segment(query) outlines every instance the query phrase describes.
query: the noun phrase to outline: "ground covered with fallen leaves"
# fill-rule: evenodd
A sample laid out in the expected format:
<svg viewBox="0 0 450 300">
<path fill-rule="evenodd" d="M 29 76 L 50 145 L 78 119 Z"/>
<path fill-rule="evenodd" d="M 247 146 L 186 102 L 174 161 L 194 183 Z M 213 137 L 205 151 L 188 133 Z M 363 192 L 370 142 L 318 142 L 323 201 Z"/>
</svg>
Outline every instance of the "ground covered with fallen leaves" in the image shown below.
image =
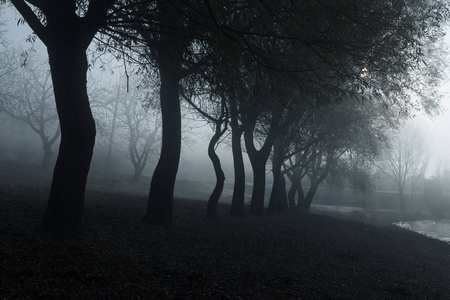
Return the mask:
<svg viewBox="0 0 450 300">
<path fill-rule="evenodd" d="M 353 215 L 359 222 L 313 213 L 307 215 L 277 214 L 260 217 L 249 215 L 243 218 L 229 216 L 227 203 L 219 206 L 219 219 L 210 222 L 204 218 L 206 202 L 179 198 L 175 200 L 174 227 L 169 230 L 153 226 L 141 221 L 146 205 L 148 183 L 133 183 L 123 179 L 105 179 L 100 176 L 91 178 L 86 198 L 82 236 L 75 240 L 56 239 L 39 231 L 38 227 L 45 209 L 50 175 L 36 169 L 27 169 L 25 175 L 15 168 L 0 168 L 0 299 L 170 299 L 360 299 L 447 299 L 450 294 L 450 245 L 389 225 L 390 221 L 371 224 L 360 215 Z"/>
</svg>

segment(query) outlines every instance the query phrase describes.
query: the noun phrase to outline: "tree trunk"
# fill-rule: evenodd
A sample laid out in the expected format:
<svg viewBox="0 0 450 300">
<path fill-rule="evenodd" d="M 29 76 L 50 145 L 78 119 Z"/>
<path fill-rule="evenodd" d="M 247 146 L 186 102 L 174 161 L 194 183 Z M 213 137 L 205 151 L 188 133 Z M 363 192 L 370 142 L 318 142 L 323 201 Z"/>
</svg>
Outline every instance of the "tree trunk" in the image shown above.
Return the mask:
<svg viewBox="0 0 450 300">
<path fill-rule="evenodd" d="M 265 170 L 266 164 L 266 160 L 258 157 L 257 159 L 256 157 L 252 159 L 253 181 L 252 197 L 251 202 L 250 209 L 250 213 L 258 215 L 264 215 L 265 186 L 266 178 Z"/>
<path fill-rule="evenodd" d="M 404 195 L 403 190 L 404 189 L 399 189 L 399 204 L 400 210 L 401 212 L 405 212 L 406 210 L 406 204 Z"/>
<path fill-rule="evenodd" d="M 236 216 L 244 216 L 245 184 L 245 170 L 242 151 L 241 140 L 242 135 L 243 131 L 239 126 L 237 116 L 238 112 L 237 109 L 236 100 L 231 98 L 230 101 L 230 105 L 231 121 L 230 123 L 232 131 L 232 151 L 233 157 L 234 175 L 234 185 L 231 205 L 230 214 Z"/>
<path fill-rule="evenodd" d="M 253 174 L 253 185 L 251 202 L 250 209 L 250 213 L 258 215 L 263 215 L 264 213 L 265 191 L 266 179 L 266 164 L 269 157 L 272 146 L 271 141 L 267 137 L 263 146 L 260 150 L 256 150 L 253 143 L 253 128 L 247 128 L 244 134 L 245 142 L 248 155 L 252 166 Z"/>
<path fill-rule="evenodd" d="M 41 162 L 40 167 L 44 169 L 48 169 L 50 164 L 51 158 L 53 154 L 53 153 L 51 149 L 51 145 L 47 142 L 48 143 L 44 143 L 43 147 L 44 155 Z"/>
<path fill-rule="evenodd" d="M 280 205 L 277 209 L 277 211 L 281 212 L 285 212 L 287 211 L 289 207 L 286 189 L 286 180 L 284 176 L 285 175 L 281 175 L 279 179 L 280 181 L 280 191 L 279 195 L 280 195 L 279 205 Z"/>
<path fill-rule="evenodd" d="M 286 182 L 281 178 L 282 176 L 281 171 L 283 160 L 284 153 L 283 148 L 283 142 L 281 138 L 277 138 L 274 143 L 273 159 L 272 163 L 273 183 L 271 194 L 269 201 L 268 212 L 272 213 L 276 211 L 285 211 L 285 207 L 282 203 L 283 199 L 282 190 L 283 188 L 285 194 L 285 186 L 281 186 Z"/>
<path fill-rule="evenodd" d="M 44 230 L 53 234 L 69 236 L 78 235 L 81 230 L 81 220 L 84 202 L 85 188 L 95 142 L 96 130 L 89 103 L 86 87 L 87 58 L 84 49 L 79 49 L 72 45 L 72 47 L 48 47 L 49 59 L 53 82 L 56 103 L 61 129 L 61 141 L 57 160 L 53 176 L 49 199 L 42 226 Z"/>
<path fill-rule="evenodd" d="M 134 171 L 132 181 L 134 182 L 138 182 L 140 179 L 141 178 L 143 169 L 142 169 L 140 165 L 134 165 Z"/>
<path fill-rule="evenodd" d="M 208 201 L 206 219 L 217 219 L 217 209 L 218 203 L 224 187 L 225 176 L 221 166 L 220 160 L 218 156 L 215 151 L 215 146 L 218 141 L 225 131 L 221 131 L 221 122 L 217 122 L 216 125 L 215 133 L 211 139 L 208 148 L 208 154 L 210 158 L 213 165 L 216 177 L 216 184 L 214 189 Z"/>
<path fill-rule="evenodd" d="M 53 136 L 49 140 L 49 137 L 45 135 L 45 131 L 42 129 L 46 126 L 43 126 L 41 130 L 38 133 L 41 139 L 43 147 L 44 155 L 40 165 L 40 167 L 47 170 L 50 164 L 51 158 L 53 154 L 52 147 L 53 145 L 59 137 L 61 133 L 60 130 L 60 126 L 57 128 Z"/>
<path fill-rule="evenodd" d="M 289 190 L 288 193 L 289 209 L 292 210 L 296 207 L 295 202 L 295 201 L 297 190 L 294 183 L 292 182 Z"/>
<path fill-rule="evenodd" d="M 160 67 L 160 77 L 161 83 L 160 92 L 160 96 L 162 119 L 162 146 L 159 160 L 153 174 L 148 201 L 147 208 L 144 219 L 152 224 L 166 227 L 167 228 L 171 227 L 173 219 L 173 195 L 176 176 L 180 159 L 181 143 L 181 117 L 179 95 L 179 79 L 174 73 L 167 70 L 163 67 Z"/>
<path fill-rule="evenodd" d="M 289 208 L 290 210 L 294 210 L 297 208 L 296 203 L 297 186 L 301 179 L 299 175 L 299 172 L 294 170 L 295 171 L 290 172 L 286 172 L 286 174 L 291 182 L 291 185 L 288 193 L 287 196 Z"/>
<path fill-rule="evenodd" d="M 311 181 L 311 185 L 305 198 L 304 197 L 304 201 L 301 202 L 300 211 L 303 212 L 309 212 L 311 207 L 312 201 L 317 191 L 319 185 L 320 184 L 313 181 L 312 183 Z"/>
<path fill-rule="evenodd" d="M 304 191 L 302 185 L 301 178 L 296 184 L 297 193 L 298 197 L 297 202 L 297 208 L 300 209 L 302 205 L 300 204 L 303 203 L 305 200 L 305 196 Z"/>
</svg>

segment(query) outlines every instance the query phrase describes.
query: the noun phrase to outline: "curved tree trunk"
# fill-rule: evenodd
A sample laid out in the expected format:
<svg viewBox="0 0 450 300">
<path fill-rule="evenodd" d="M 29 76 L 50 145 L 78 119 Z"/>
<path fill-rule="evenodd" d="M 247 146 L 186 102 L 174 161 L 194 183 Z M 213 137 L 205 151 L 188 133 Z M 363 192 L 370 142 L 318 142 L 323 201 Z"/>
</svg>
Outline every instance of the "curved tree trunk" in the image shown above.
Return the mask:
<svg viewBox="0 0 450 300">
<path fill-rule="evenodd" d="M 56 103 L 61 129 L 61 140 L 58 157 L 54 171 L 49 199 L 42 226 L 45 231 L 58 235 L 79 235 L 81 228 L 81 219 L 84 202 L 85 188 L 95 141 L 96 130 L 89 103 L 86 87 L 87 58 L 84 49 L 78 49 L 72 45 L 71 49 L 67 47 L 55 49 L 48 47 L 49 59 L 53 82 Z"/>
<path fill-rule="evenodd" d="M 166 227 L 167 228 L 171 227 L 173 219 L 173 195 L 176 176 L 179 164 L 181 147 L 181 116 L 179 96 L 179 80 L 176 74 L 167 70 L 163 67 L 160 67 L 160 77 L 161 81 L 160 96 L 162 119 L 162 146 L 159 160 L 153 174 L 148 201 L 147 208 L 144 219 L 152 224 Z"/>
<path fill-rule="evenodd" d="M 216 177 L 216 184 L 212 193 L 208 201 L 206 219 L 217 219 L 217 209 L 218 203 L 224 187 L 225 176 L 221 166 L 220 160 L 218 156 L 215 151 L 215 146 L 225 131 L 221 129 L 221 122 L 217 122 L 216 125 L 215 133 L 211 139 L 208 148 L 208 155 L 212 162 L 214 169 Z"/>
<path fill-rule="evenodd" d="M 230 123 L 232 131 L 232 151 L 233 157 L 234 175 L 234 185 L 231 205 L 230 214 L 236 216 L 244 216 L 245 214 L 244 210 L 245 190 L 245 170 L 242 151 L 241 139 L 243 131 L 239 126 L 237 116 L 238 115 L 236 102 L 234 99 L 230 99 L 230 105 L 231 121 Z"/>
</svg>

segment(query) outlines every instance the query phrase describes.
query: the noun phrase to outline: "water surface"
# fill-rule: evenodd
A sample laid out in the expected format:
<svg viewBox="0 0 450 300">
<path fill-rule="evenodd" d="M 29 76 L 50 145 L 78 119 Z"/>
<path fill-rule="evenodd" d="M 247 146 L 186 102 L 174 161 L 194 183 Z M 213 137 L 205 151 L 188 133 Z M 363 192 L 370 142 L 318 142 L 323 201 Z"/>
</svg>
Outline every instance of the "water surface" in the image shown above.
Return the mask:
<svg viewBox="0 0 450 300">
<path fill-rule="evenodd" d="M 406 229 L 411 230 L 420 234 L 446 242 L 450 242 L 450 220 L 442 220 L 438 221 L 430 220 L 421 220 L 417 221 L 413 221 L 401 222 L 394 223 L 395 225 Z"/>
</svg>

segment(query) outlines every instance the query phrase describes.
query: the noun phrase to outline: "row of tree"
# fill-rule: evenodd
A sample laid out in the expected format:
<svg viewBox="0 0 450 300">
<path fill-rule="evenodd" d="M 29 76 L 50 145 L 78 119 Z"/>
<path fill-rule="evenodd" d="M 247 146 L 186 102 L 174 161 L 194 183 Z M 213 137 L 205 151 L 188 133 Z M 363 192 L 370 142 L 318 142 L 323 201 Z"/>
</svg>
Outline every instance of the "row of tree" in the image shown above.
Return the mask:
<svg viewBox="0 0 450 300">
<path fill-rule="evenodd" d="M 437 87 L 442 76 L 442 64 L 428 57 L 440 54 L 439 40 L 449 11 L 445 1 L 327 1 L 183 1 L 94 0 L 88 1 L 11 0 L 5 2 L 13 5 L 47 48 L 55 98 L 61 130 L 61 142 L 43 228 L 55 234 L 71 235 L 79 233 L 86 181 L 96 134 L 86 87 L 87 58 L 86 51 L 93 38 L 97 41 L 97 50 L 111 53 L 135 65 L 141 75 L 151 77 L 157 70 L 162 124 L 162 145 L 159 160 L 152 178 L 145 219 L 154 224 L 170 227 L 172 223 L 173 191 L 180 156 L 181 138 L 180 96 L 186 99 L 216 124 L 216 138 L 229 125 L 231 129 L 235 174 L 235 185 L 232 203 L 232 214 L 242 215 L 244 211 L 243 190 L 245 181 L 241 145 L 242 137 L 251 162 L 254 180 L 250 211 L 258 215 L 264 212 L 265 167 L 271 154 L 274 184 L 269 210 L 277 210 L 287 206 L 282 190 L 283 173 L 301 177 L 304 172 L 311 178 L 311 188 L 303 199 L 297 182 L 296 192 L 299 196 L 296 206 L 307 210 L 317 185 L 325 176 L 346 162 L 368 159 L 376 152 L 375 141 L 383 139 L 382 130 L 386 124 L 396 124 L 395 117 L 384 118 L 387 113 L 401 118 L 422 104 L 433 109 L 437 99 Z M 209 212 L 213 212 L 217 199 L 212 198 Z M 218 172 L 218 190 L 223 182 L 223 176 Z M 383 106 L 389 107 L 389 113 L 382 110 Z"/>
<path fill-rule="evenodd" d="M 351 188 L 365 192 L 373 188 L 375 158 L 378 170 L 396 184 L 399 192 L 401 208 L 405 209 L 404 191 L 408 185 L 412 193 L 414 187 L 418 187 L 423 181 L 430 157 L 425 145 L 423 135 L 418 128 L 404 129 L 395 136 L 389 133 L 395 125 L 394 115 L 374 102 L 363 106 L 345 103 L 316 107 L 289 112 L 296 115 L 292 125 L 274 143 L 274 150 L 269 160 L 272 164 L 273 178 L 279 180 L 271 193 L 269 211 L 292 209 L 307 211 L 320 183 L 326 179 L 331 184 L 342 186 L 349 182 Z M 158 114 L 156 88 L 152 87 L 143 88 L 133 87 L 127 91 L 119 85 L 111 87 L 100 87 L 91 83 L 89 93 L 97 129 L 107 149 L 107 155 L 104 171 L 108 171 L 112 149 L 127 152 L 134 169 L 133 180 L 138 181 L 149 160 L 153 162 L 157 157 L 159 147 L 161 122 Z M 12 68 L 21 64 L 19 60 L 14 54 L 17 50 L 5 51 L 9 64 L 5 60 L 3 78 L 2 95 L 0 111 L 34 131 L 39 137 L 42 143 L 43 155 L 40 167 L 47 168 L 53 152 L 52 146 L 60 135 L 48 68 L 33 55 L 26 58 L 26 67 Z M 216 125 L 216 131 L 210 142 L 209 153 L 216 169 L 218 184 L 211 197 L 207 217 L 215 218 L 217 204 L 222 190 L 225 177 L 220 165 L 220 159 L 215 153 L 215 148 L 226 131 L 229 116 L 224 113 L 229 110 L 224 100 L 218 118 L 211 117 L 188 99 L 188 104 L 207 120 Z M 284 188 L 286 175 L 291 183 L 288 200 Z M 302 185 L 306 178 L 309 188 L 306 198 Z M 388 140 L 390 147 L 382 150 Z"/>
</svg>

